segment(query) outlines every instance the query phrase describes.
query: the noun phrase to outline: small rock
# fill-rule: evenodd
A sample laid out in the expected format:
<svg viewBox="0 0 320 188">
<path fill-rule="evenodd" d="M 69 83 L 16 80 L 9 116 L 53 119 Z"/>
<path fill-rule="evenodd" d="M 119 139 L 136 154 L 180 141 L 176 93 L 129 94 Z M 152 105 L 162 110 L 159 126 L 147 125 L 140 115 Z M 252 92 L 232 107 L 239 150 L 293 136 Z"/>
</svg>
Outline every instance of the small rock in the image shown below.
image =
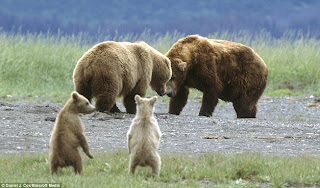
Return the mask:
<svg viewBox="0 0 320 188">
<path fill-rule="evenodd" d="M 45 121 L 48 121 L 55 122 L 55 119 L 57 118 L 53 117 L 47 117 L 46 116 Z"/>
</svg>

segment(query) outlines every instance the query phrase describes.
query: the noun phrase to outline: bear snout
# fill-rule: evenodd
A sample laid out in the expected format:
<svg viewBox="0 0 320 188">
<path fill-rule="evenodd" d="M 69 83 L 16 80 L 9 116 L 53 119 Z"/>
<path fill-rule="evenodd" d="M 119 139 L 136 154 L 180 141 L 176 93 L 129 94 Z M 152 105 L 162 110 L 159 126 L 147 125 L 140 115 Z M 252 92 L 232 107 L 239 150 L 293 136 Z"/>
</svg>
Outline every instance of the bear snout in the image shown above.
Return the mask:
<svg viewBox="0 0 320 188">
<path fill-rule="evenodd" d="M 174 92 L 173 83 L 174 82 L 170 81 L 166 84 L 166 94 L 169 98 L 170 97 L 174 96 Z"/>
<path fill-rule="evenodd" d="M 172 97 L 173 93 L 172 95 L 172 92 L 168 92 L 165 94 L 169 97 Z"/>
<path fill-rule="evenodd" d="M 160 96 L 164 96 L 166 94 L 165 90 L 164 93 L 162 90 L 160 93 L 160 91 L 156 93 Z"/>
<path fill-rule="evenodd" d="M 87 109 L 85 113 L 84 111 L 84 114 L 88 114 L 92 113 L 96 111 L 96 108 L 93 106 L 89 106 L 91 107 Z"/>
<path fill-rule="evenodd" d="M 165 95 L 167 91 L 166 90 L 166 86 L 165 85 L 163 86 L 157 87 L 155 90 L 159 96 L 164 96 Z"/>
</svg>

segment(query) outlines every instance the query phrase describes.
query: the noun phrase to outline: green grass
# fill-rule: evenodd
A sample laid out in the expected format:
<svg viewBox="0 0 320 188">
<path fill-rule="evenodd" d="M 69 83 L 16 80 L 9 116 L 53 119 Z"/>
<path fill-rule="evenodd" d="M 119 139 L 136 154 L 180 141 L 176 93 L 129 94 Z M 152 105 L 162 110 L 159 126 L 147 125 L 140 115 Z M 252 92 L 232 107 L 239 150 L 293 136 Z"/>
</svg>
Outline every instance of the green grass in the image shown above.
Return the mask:
<svg viewBox="0 0 320 188">
<path fill-rule="evenodd" d="M 279 89 L 272 91 L 268 93 L 268 96 L 272 97 L 277 96 L 281 96 L 279 97 L 284 96 L 294 96 L 295 94 L 292 90 L 285 88 L 287 89 Z"/>
<path fill-rule="evenodd" d="M 73 89 L 72 73 L 78 59 L 97 42 L 93 42 L 84 36 L 53 36 L 49 33 L 36 35 L 31 34 L 23 35 L 18 34 L 12 35 L 0 31 L 0 97 L 5 98 L 8 100 L 30 99 L 40 101 L 49 99 L 55 102 L 61 102 L 66 100 Z M 251 35 L 245 32 L 233 33 L 215 33 L 207 37 L 230 40 L 243 43 L 252 47 L 265 61 L 269 69 L 268 85 L 265 94 L 268 95 L 277 95 L 277 90 L 289 92 L 280 92 L 280 95 L 320 95 L 320 40 L 310 36 L 293 31 L 287 33 L 278 39 L 272 38 L 268 32 L 262 31 L 254 35 Z M 165 35 L 152 35 L 147 31 L 137 35 L 116 36 L 111 40 L 122 41 L 130 41 L 143 40 L 164 54 L 171 46 L 175 42 L 185 35 L 178 33 L 168 33 Z M 101 38 L 98 41 L 108 40 L 105 38 Z M 202 95 L 195 93 L 194 96 Z"/>
<path fill-rule="evenodd" d="M 157 186 L 172 187 L 196 187 L 200 186 L 207 187 L 258 187 L 257 185 L 265 184 L 272 187 L 297 186 L 320 186 L 320 158 L 308 156 L 284 157 L 247 153 L 227 155 L 209 153 L 197 156 L 191 156 L 179 154 L 162 155 L 162 163 L 160 176 L 156 178 L 151 178 L 151 169 L 139 167 L 134 176 L 128 174 L 128 154 L 124 151 L 95 154 L 93 161 L 83 155 L 83 160 L 84 170 L 82 175 L 75 175 L 72 168 L 68 168 L 60 169 L 56 175 L 51 175 L 49 167 L 49 159 L 48 154 L 40 153 L 16 154 L 0 155 L 0 183 L 62 183 L 62 187 L 153 187 Z"/>
<path fill-rule="evenodd" d="M 65 97 L 70 94 L 73 89 L 72 71 L 77 61 L 87 49 L 87 47 L 82 47 L 69 39 L 61 38 L 59 41 L 56 37 L 40 35 L 36 36 L 32 35 L 19 35 L 13 36 L 2 33 L 0 36 L 1 45 L 0 56 L 0 71 L 1 69 L 0 80 L 1 86 L 0 95 L 4 96 L 9 95 L 23 97 L 48 96 L 55 98 Z"/>
</svg>

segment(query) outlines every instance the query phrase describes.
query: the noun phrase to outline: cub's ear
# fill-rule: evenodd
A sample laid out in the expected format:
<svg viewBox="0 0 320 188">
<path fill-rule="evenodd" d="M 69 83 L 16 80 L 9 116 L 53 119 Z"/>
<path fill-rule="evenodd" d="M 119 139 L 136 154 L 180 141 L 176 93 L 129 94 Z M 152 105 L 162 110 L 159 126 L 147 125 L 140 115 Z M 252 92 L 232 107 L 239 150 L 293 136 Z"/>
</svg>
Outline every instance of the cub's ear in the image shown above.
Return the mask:
<svg viewBox="0 0 320 188">
<path fill-rule="evenodd" d="M 76 100 L 74 101 L 78 100 L 79 96 L 77 92 L 75 90 L 74 93 L 73 91 L 71 95 L 73 99 L 74 100 Z"/>
<path fill-rule="evenodd" d="M 141 103 L 142 100 L 140 96 L 139 95 L 135 95 L 134 100 L 135 98 L 136 103 Z"/>
<path fill-rule="evenodd" d="M 150 99 L 150 104 L 153 105 L 154 105 L 157 100 L 157 96 L 155 96 Z"/>
<path fill-rule="evenodd" d="M 187 63 L 185 62 L 181 62 L 178 64 L 178 68 L 183 72 L 185 71 L 187 67 Z"/>
</svg>

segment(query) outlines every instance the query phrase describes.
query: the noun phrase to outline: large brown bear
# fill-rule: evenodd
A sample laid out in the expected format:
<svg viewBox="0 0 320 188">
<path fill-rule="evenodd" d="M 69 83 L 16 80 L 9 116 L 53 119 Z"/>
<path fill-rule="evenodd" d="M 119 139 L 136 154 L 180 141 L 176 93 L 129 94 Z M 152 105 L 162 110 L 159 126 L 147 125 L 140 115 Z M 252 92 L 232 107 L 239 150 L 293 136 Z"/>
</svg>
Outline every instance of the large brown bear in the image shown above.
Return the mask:
<svg viewBox="0 0 320 188">
<path fill-rule="evenodd" d="M 257 110 L 256 105 L 266 86 L 268 72 L 267 67 L 263 60 L 249 47 L 238 43 L 222 40 L 217 40 L 205 38 L 197 35 L 191 35 L 177 41 L 165 55 L 170 59 L 172 67 L 172 78 L 167 84 L 167 95 L 171 96 L 169 109 L 169 113 L 179 115 L 186 104 L 189 92 L 189 88 L 195 88 L 203 92 L 202 104 L 199 114 L 201 116 L 211 116 L 218 102 L 218 98 L 223 100 L 232 102 L 238 118 L 255 118 Z"/>
<path fill-rule="evenodd" d="M 150 46 L 143 42 L 136 42 L 132 43 L 126 42 L 120 42 L 106 41 L 96 45 L 84 54 L 79 60 L 74 70 L 73 77 L 75 88 L 75 90 L 86 97 L 90 101 L 94 96 L 96 99 L 96 109 L 101 112 L 105 111 L 116 112 L 121 112 L 116 105 L 116 98 L 119 96 L 123 96 L 123 103 L 127 113 L 135 114 L 136 110 L 136 105 L 133 97 L 137 94 L 144 97 L 147 89 L 149 85 L 161 96 L 166 93 L 166 84 L 170 79 L 172 73 L 170 60 L 165 56 Z"/>
<path fill-rule="evenodd" d="M 78 148 L 80 146 L 89 158 L 93 158 L 89 150 L 89 148 L 85 134 L 84 134 L 81 120 L 79 116 L 80 113 L 88 114 L 95 111 L 95 107 L 89 103 L 89 102 L 84 96 L 80 95 L 76 92 L 72 92 L 70 99 L 66 103 L 58 115 L 53 129 L 50 141 L 51 155 L 50 154 L 51 164 L 51 169 L 52 173 L 56 173 L 59 167 L 73 166 L 75 173 L 82 173 L 82 163 L 80 154 Z"/>
</svg>

